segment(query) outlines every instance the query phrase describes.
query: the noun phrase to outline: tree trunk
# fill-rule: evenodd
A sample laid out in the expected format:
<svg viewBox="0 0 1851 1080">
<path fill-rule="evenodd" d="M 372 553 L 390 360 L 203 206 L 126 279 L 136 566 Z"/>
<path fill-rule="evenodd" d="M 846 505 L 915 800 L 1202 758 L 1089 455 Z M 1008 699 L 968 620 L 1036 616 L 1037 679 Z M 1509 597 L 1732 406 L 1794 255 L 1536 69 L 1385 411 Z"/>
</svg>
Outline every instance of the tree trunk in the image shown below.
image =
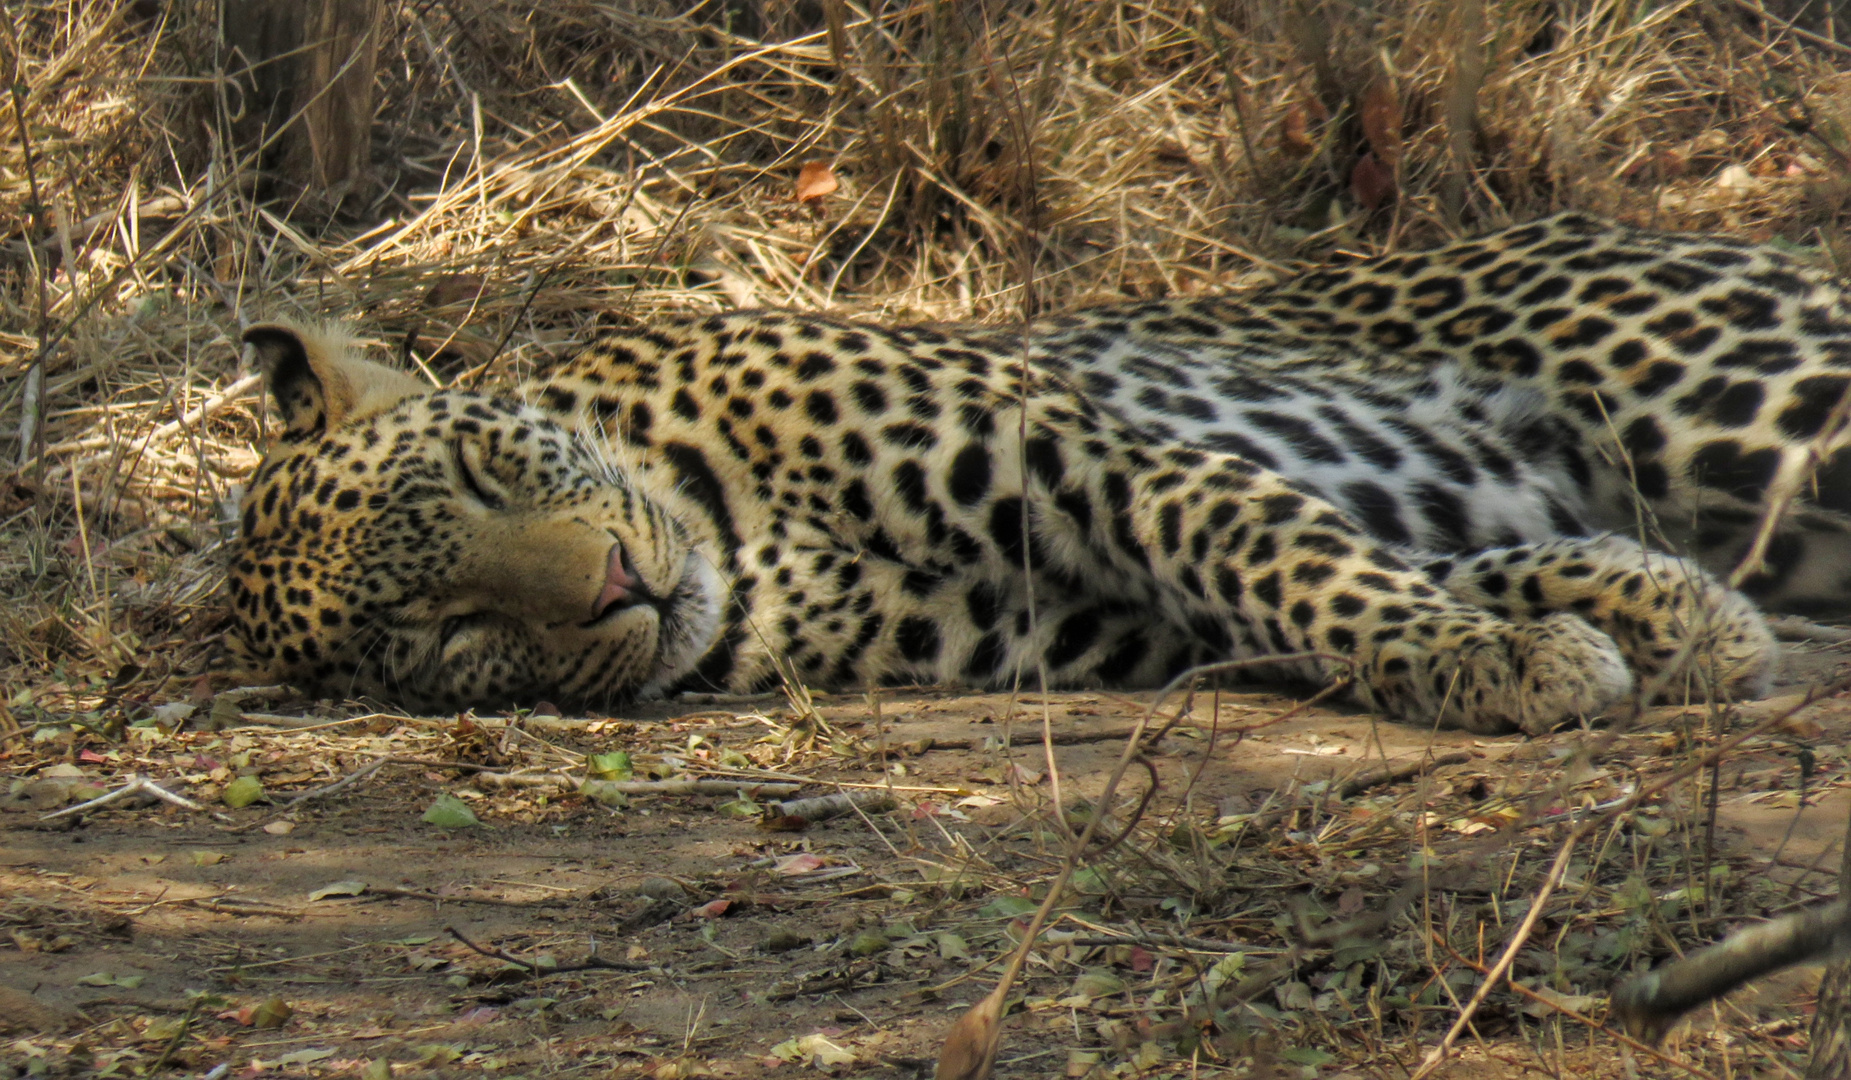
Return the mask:
<svg viewBox="0 0 1851 1080">
<path fill-rule="evenodd" d="M 383 18 L 383 0 L 221 0 L 221 32 L 228 56 L 226 74 L 236 81 L 244 97 L 233 119 L 233 135 L 243 155 L 276 138 L 259 162 L 277 177 L 296 184 L 329 208 L 350 197 L 364 197 L 368 190 L 376 65 Z"/>
</svg>

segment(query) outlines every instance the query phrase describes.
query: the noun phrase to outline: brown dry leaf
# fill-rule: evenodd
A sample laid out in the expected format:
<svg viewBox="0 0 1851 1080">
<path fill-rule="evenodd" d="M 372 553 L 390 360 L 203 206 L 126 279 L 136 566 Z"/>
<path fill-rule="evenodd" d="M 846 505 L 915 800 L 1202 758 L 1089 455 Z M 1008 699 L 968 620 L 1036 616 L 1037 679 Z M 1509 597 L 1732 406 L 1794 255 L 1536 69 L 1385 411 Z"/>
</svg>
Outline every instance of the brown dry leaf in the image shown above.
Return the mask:
<svg viewBox="0 0 1851 1080">
<path fill-rule="evenodd" d="M 1315 151 L 1316 145 L 1309 135 L 1309 115 L 1304 105 L 1295 103 L 1287 109 L 1280 128 L 1280 150 L 1289 157 L 1299 158 L 1309 157 Z"/>
<path fill-rule="evenodd" d="M 1393 170 L 1371 151 L 1361 157 L 1353 169 L 1350 181 L 1350 188 L 1353 196 L 1365 210 L 1375 210 L 1395 195 L 1397 190 Z"/>
<path fill-rule="evenodd" d="M 1377 158 L 1391 167 L 1398 161 L 1402 148 L 1401 133 L 1403 118 L 1400 102 L 1392 86 L 1386 81 L 1376 81 L 1365 91 L 1361 105 L 1361 120 L 1365 135 Z"/>
<path fill-rule="evenodd" d="M 935 1080 L 987 1080 L 993 1068 L 1000 1041 L 1000 1017 L 1008 984 L 1006 980 L 958 1019 L 948 1031 L 934 1073 Z"/>
<path fill-rule="evenodd" d="M 818 203 L 825 197 L 835 192 L 839 186 L 837 178 L 828 164 L 824 162 L 810 162 L 803 165 L 796 183 L 795 196 L 800 203 L 811 204 Z"/>
<path fill-rule="evenodd" d="M 441 307 L 453 304 L 465 304 L 474 302 L 484 292 L 485 280 L 481 275 L 459 273 L 447 275 L 433 284 L 424 297 L 423 306 L 427 308 Z"/>
</svg>

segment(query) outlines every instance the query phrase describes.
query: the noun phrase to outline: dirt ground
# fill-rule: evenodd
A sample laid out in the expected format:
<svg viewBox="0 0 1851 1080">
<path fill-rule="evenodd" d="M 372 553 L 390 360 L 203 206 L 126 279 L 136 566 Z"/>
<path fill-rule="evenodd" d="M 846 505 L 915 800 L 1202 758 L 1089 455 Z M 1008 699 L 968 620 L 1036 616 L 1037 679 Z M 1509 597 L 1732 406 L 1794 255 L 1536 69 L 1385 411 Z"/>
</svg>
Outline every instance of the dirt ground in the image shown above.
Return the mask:
<svg viewBox="0 0 1851 1080">
<path fill-rule="evenodd" d="M 1096 693 L 998 695 L 909 690 L 819 698 L 807 726 L 787 699 L 668 703 L 606 721 L 551 717 L 418 720 L 256 696 L 200 704 L 174 733 L 145 724 L 114 743 L 68 735 L 13 748 L 0 761 L 15 780 L 0 822 L 0 1005 L 0 1058 L 26 1075 L 694 1076 L 928 1075 L 947 1024 L 983 995 L 1061 857 L 1063 839 L 1046 813 L 1058 788 L 1071 820 L 1104 781 L 1149 698 Z M 1658 708 L 1624 731 L 1565 732 L 1535 740 L 1422 731 L 1249 688 L 1196 695 L 1151 759 L 1160 787 L 1130 838 L 1083 871 L 1029 967 L 1000 1055 L 997 1076 L 1406 1076 L 1435 1042 L 1507 935 L 1575 807 L 1594 808 L 1690 761 L 1706 710 Z M 1663 1052 L 1684 1066 L 1633 1053 L 1541 1001 L 1599 1015 L 1611 975 L 1763 913 L 1829 893 L 1850 798 L 1842 788 L 1851 698 L 1813 704 L 1637 810 L 1665 825 L 1616 824 L 1571 870 L 1518 969 L 1541 998 L 1493 993 L 1442 1076 L 1555 1075 L 1775 1075 L 1803 1060 L 1807 975 L 1791 976 L 1700 1014 Z M 801 780 L 803 795 L 888 789 L 896 805 L 802 824 L 735 795 L 632 795 L 622 808 L 511 775 L 584 777 L 590 756 L 622 749 L 638 782 L 655 776 Z M 1571 971 L 1578 928 L 1626 923 L 1626 882 L 1643 874 L 1660 902 L 1675 889 L 1638 838 L 1656 832 L 1703 850 L 1708 782 L 1716 786 L 1711 907 L 1672 912 L 1629 953 L 1590 947 L 1590 961 Z M 115 788 L 136 774 L 157 778 L 201 807 L 132 802 L 46 820 L 57 805 Z M 1306 930 L 1383 911 L 1419 865 L 1436 879 L 1360 941 Z M 1799 648 L 1783 693 L 1825 683 L 1851 652 Z M 448 828 L 423 819 L 442 794 L 456 795 L 479 824 Z M 240 774 L 258 778 L 268 799 L 232 810 L 225 793 Z M 1785 711 L 1791 696 L 1731 714 L 1732 731 Z M 1260 993 L 1232 1004 L 1213 988 L 1259 971 Z M 1057 747 L 1052 777 L 1040 741 L 1044 715 Z M 1336 790 L 1385 763 L 1402 774 Z M 1122 812 L 1148 782 L 1134 767 Z M 347 786 L 284 805 L 359 773 Z"/>
</svg>

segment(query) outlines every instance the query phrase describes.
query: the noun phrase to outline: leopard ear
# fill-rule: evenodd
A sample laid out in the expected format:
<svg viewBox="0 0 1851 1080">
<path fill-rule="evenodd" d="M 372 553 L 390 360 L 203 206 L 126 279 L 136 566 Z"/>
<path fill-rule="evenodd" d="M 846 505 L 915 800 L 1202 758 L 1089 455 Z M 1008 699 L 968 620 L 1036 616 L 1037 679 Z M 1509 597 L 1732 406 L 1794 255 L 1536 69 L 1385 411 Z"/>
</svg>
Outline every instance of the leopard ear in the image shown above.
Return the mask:
<svg viewBox="0 0 1851 1080">
<path fill-rule="evenodd" d="M 406 398 L 429 392 L 429 387 L 407 375 L 359 357 L 349 340 L 333 332 L 310 330 L 284 321 L 250 325 L 242 339 L 250 347 L 289 432 L 300 435 L 322 434 L 349 420 L 380 412 Z"/>
</svg>

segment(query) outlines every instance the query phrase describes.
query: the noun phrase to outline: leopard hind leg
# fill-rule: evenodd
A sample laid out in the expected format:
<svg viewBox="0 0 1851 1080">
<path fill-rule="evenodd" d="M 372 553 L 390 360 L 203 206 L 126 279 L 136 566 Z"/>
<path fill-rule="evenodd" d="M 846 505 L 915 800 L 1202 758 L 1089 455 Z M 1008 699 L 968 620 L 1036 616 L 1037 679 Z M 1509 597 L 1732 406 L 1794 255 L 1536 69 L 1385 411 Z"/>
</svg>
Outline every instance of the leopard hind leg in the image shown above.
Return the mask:
<svg viewBox="0 0 1851 1080">
<path fill-rule="evenodd" d="M 1489 549 L 1427 561 L 1422 569 L 1450 594 L 1520 623 L 1568 614 L 1577 616 L 1612 638 L 1635 675 L 1637 687 L 1657 701 L 1713 696 L 1731 700 L 1751 700 L 1767 695 L 1778 663 L 1778 646 L 1765 618 L 1752 600 L 1722 583 L 1693 561 L 1652 551 L 1625 537 L 1610 534 Z"/>
</svg>

